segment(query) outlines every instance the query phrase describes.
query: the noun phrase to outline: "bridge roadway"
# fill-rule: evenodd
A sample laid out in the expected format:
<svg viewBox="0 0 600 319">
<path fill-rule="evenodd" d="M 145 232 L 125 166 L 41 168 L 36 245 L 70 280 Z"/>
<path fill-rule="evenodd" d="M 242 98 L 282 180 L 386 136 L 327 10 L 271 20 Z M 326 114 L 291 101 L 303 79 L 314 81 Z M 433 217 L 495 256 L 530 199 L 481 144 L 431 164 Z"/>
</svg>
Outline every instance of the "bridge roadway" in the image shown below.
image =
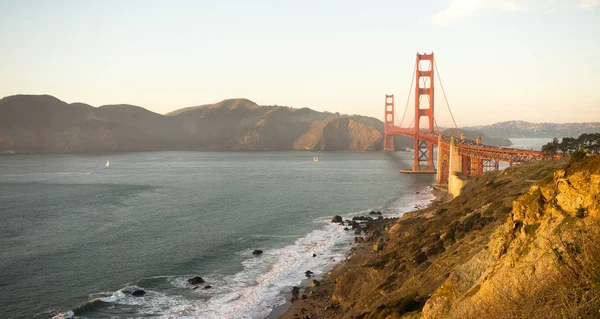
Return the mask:
<svg viewBox="0 0 600 319">
<path fill-rule="evenodd" d="M 454 138 L 454 140 L 457 150 L 460 155 L 487 160 L 509 162 L 511 166 L 516 165 L 520 163 L 540 160 L 546 157 L 542 153 L 538 151 L 499 147 L 490 145 L 478 144 L 474 141 L 466 139 L 463 140 Z M 437 146 L 445 151 L 449 151 L 452 137 L 448 136 L 429 132 L 421 129 L 418 133 L 418 139 Z M 401 128 L 396 126 L 386 132 L 389 134 L 400 135 L 416 138 L 416 133 L 413 129 Z"/>
</svg>

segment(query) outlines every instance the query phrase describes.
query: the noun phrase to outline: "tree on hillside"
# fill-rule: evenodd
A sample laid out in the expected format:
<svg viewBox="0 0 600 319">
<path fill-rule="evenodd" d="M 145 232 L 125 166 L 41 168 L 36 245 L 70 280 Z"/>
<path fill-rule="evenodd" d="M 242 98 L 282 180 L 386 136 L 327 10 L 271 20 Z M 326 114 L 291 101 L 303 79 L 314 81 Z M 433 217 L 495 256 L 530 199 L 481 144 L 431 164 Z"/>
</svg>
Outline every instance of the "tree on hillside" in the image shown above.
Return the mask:
<svg viewBox="0 0 600 319">
<path fill-rule="evenodd" d="M 600 133 L 586 133 L 581 135 L 577 138 L 567 137 L 563 138 L 559 143 L 557 138 L 555 137 L 552 142 L 542 146 L 542 151 L 546 154 L 551 155 L 555 154 L 559 150 L 564 154 L 570 154 L 582 150 L 587 150 L 588 153 L 593 154 L 600 154 Z"/>
<path fill-rule="evenodd" d="M 557 137 L 554 137 L 552 142 L 542 146 L 542 152 L 547 155 L 552 155 L 556 154 L 559 147 L 559 142 Z"/>
</svg>

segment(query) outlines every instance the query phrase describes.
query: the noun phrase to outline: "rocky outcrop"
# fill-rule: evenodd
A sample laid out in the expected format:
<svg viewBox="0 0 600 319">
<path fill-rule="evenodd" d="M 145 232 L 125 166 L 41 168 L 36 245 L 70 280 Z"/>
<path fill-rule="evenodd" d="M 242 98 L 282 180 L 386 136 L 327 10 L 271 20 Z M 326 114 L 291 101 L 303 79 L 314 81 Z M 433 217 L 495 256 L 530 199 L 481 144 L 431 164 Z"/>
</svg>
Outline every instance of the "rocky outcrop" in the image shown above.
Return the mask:
<svg viewBox="0 0 600 319">
<path fill-rule="evenodd" d="M 322 122 L 315 125 L 312 129 L 297 140 L 294 148 L 299 149 L 307 149 L 319 151 L 353 150 L 360 151 L 380 150 L 382 146 L 383 136 L 381 132 L 374 128 L 348 118 L 338 118 Z"/>
<path fill-rule="evenodd" d="M 139 296 L 143 296 L 147 293 L 143 290 L 141 289 L 137 289 L 139 290 L 136 290 L 132 292 L 132 296 L 141 297 Z"/>
<path fill-rule="evenodd" d="M 188 279 L 187 282 L 191 285 L 197 285 L 201 284 L 205 282 L 203 278 L 199 276 L 195 276 L 195 277 Z"/>
<path fill-rule="evenodd" d="M 309 288 L 309 303 L 303 305 L 311 313 L 324 318 L 551 318 L 596 318 L 600 303 L 600 282 L 597 271 L 600 267 L 600 156 L 589 156 L 580 161 L 553 160 L 528 164 L 475 178 L 466 184 L 461 195 L 448 202 L 436 202 L 431 206 L 405 215 L 391 224 L 384 219 L 353 218 L 365 234 L 354 239 L 359 244 L 347 261 L 334 269 L 335 278 L 324 278 L 322 286 Z M 384 226 L 379 238 L 376 230 L 369 227 L 378 223 Z M 312 295 L 326 295 L 323 299 L 310 299 Z"/>
<path fill-rule="evenodd" d="M 337 215 L 333 217 L 331 221 L 333 223 L 339 223 L 343 222 L 343 220 L 341 216 Z"/>
<path fill-rule="evenodd" d="M 561 281 L 577 268 L 576 277 L 585 277 L 587 259 L 584 251 L 598 249 L 593 242 L 600 240 L 598 218 L 600 210 L 600 157 L 586 159 L 579 163 L 572 163 L 564 169 L 560 169 L 540 182 L 531 186 L 528 191 L 515 201 L 511 213 L 504 223 L 493 232 L 486 248 L 455 269 L 450 276 L 426 303 L 421 318 L 458 318 L 482 316 L 487 311 L 493 309 L 504 314 L 495 317 L 518 317 L 520 312 L 526 318 L 551 318 L 558 314 L 568 317 L 588 317 L 585 295 L 590 295 L 597 283 L 586 278 L 582 283 L 575 280 L 565 283 Z M 576 298 L 584 298 L 578 306 L 569 307 L 568 302 L 577 303 Z M 579 297 L 577 288 L 564 286 L 577 286 L 585 292 Z M 587 271 L 598 266 L 589 264 Z M 553 302 L 566 303 L 561 306 Z"/>
</svg>

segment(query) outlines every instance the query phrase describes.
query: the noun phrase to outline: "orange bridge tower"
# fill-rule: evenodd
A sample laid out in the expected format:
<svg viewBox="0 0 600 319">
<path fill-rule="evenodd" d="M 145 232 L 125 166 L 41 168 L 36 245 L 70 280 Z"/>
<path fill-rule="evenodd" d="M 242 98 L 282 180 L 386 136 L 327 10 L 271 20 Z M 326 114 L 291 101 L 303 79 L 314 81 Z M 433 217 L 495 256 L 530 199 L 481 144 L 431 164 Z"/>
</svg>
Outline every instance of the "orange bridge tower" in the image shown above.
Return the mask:
<svg viewBox="0 0 600 319">
<path fill-rule="evenodd" d="M 385 103 L 384 124 L 384 138 L 383 151 L 394 151 L 395 149 L 394 140 L 394 136 L 389 134 L 388 132 L 394 130 L 394 95 L 386 95 Z"/>
<path fill-rule="evenodd" d="M 415 134 L 414 141 L 414 160 L 412 170 L 414 172 L 435 172 L 433 157 L 433 143 L 422 141 L 419 137 L 421 131 L 420 122 L 421 117 L 428 117 L 427 126 L 423 131 L 429 133 L 434 133 L 434 55 L 433 52 L 430 54 L 421 54 L 417 53 L 416 59 L 415 78 L 415 109 L 414 130 Z"/>
</svg>

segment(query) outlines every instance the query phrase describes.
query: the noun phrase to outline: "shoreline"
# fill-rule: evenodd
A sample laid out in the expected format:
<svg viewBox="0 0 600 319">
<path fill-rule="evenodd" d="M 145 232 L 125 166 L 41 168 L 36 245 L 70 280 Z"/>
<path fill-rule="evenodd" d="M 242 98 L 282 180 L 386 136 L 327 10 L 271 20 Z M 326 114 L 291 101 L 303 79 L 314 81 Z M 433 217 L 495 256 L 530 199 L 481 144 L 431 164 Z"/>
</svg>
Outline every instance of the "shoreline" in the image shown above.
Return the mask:
<svg viewBox="0 0 600 319">
<path fill-rule="evenodd" d="M 300 296 L 307 295 L 306 299 L 298 299 L 294 301 L 290 301 L 292 292 L 286 293 L 286 302 L 280 306 L 274 307 L 272 311 L 263 319 L 286 319 L 309 318 L 319 317 L 323 311 L 332 311 L 331 302 L 331 296 L 337 279 L 349 270 L 353 268 L 359 267 L 373 256 L 372 247 L 383 236 L 383 234 L 370 241 L 364 241 L 356 243 L 351 247 L 344 260 L 333 263 L 327 272 L 317 277 L 317 276 L 303 280 L 300 286 Z M 413 218 L 437 203 L 443 202 L 448 200 L 448 194 L 433 187 L 431 193 L 435 196 L 428 205 L 403 213 L 401 217 L 396 217 L 384 218 L 380 230 L 384 232 L 399 220 L 406 218 Z M 320 285 L 315 287 L 311 287 L 310 283 L 312 279 L 320 280 Z M 334 312 L 340 311 L 333 309 Z M 329 318 L 332 316 L 328 316 L 324 318 Z M 365 236 L 364 232 L 361 236 Z"/>
</svg>

